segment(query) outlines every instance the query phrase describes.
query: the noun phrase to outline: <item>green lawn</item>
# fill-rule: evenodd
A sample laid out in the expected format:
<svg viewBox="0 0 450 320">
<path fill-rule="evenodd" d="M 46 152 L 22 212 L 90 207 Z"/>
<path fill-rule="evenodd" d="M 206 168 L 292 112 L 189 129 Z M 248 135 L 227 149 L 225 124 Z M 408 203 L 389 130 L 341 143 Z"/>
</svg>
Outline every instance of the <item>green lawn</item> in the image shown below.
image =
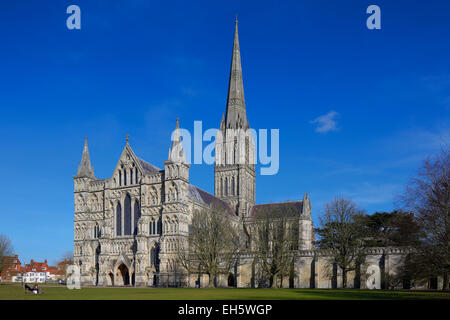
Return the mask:
<svg viewBox="0 0 450 320">
<path fill-rule="evenodd" d="M 18 285 L 0 285 L 0 299 L 17 299 L 38 300 L 43 299 L 58 300 L 62 299 L 73 300 L 80 300 L 98 299 L 102 300 L 117 299 L 146 300 L 146 299 L 177 300 L 219 300 L 223 299 L 248 300 L 256 299 L 265 300 L 279 300 L 277 299 L 300 300 L 346 300 L 351 299 L 358 300 L 377 299 L 375 300 L 420 299 L 446 299 L 450 300 L 450 293 L 436 292 L 404 291 L 378 291 L 342 289 L 335 290 L 319 289 L 207 289 L 183 288 L 83 288 L 79 290 L 70 290 L 65 287 L 49 287 L 41 286 L 42 295 L 34 295 L 30 293 L 25 294 L 23 288 Z"/>
</svg>

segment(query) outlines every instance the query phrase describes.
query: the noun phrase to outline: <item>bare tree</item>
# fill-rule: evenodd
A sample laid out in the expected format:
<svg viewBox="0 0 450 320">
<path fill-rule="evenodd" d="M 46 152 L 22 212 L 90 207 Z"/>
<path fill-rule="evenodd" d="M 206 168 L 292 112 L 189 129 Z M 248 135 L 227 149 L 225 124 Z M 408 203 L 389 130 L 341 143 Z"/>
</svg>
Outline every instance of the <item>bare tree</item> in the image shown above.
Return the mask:
<svg viewBox="0 0 450 320">
<path fill-rule="evenodd" d="M 342 284 L 343 288 L 347 288 L 347 273 L 357 268 L 364 260 L 364 236 L 362 233 L 363 228 L 362 221 L 363 211 L 357 208 L 351 200 L 340 197 L 338 197 L 333 200 L 326 203 L 324 211 L 320 218 L 321 227 L 316 230 L 321 238 L 318 242 L 321 249 L 327 249 L 331 251 L 333 262 L 342 269 Z"/>
<path fill-rule="evenodd" d="M 10 240 L 7 236 L 0 234 L 0 274 L 5 270 L 11 265 L 12 261 L 13 260 L 9 258 L 13 255 L 13 248 Z"/>
<path fill-rule="evenodd" d="M 62 261 L 66 260 L 67 261 L 73 261 L 73 253 L 72 251 L 68 251 L 64 253 L 63 254 L 61 258 Z"/>
<path fill-rule="evenodd" d="M 253 240 L 253 247 L 257 264 L 263 283 L 264 279 L 268 279 L 270 287 L 276 287 L 278 278 L 280 281 L 280 287 L 284 277 L 288 277 L 292 275 L 292 268 L 293 261 L 298 244 L 298 219 L 290 219 L 290 217 L 276 208 L 262 210 L 256 219 L 253 227 L 255 230 Z"/>
<path fill-rule="evenodd" d="M 422 274 L 427 277 L 432 273 L 443 276 L 443 290 L 447 290 L 449 285 L 450 259 L 450 154 L 448 145 L 444 145 L 439 153 L 432 157 L 428 157 L 424 162 L 418 173 L 417 177 L 413 178 L 407 186 L 405 192 L 400 199 L 403 205 L 414 213 L 423 234 L 421 242 L 411 259 L 423 262 L 413 264 L 416 268 L 415 272 L 416 276 Z"/>
<path fill-rule="evenodd" d="M 67 267 L 70 265 L 72 265 L 74 262 L 73 257 L 73 253 L 70 251 L 68 251 L 64 253 L 59 260 L 57 260 L 58 273 L 60 276 L 61 277 L 65 279 Z"/>
<path fill-rule="evenodd" d="M 204 273 L 209 275 L 209 287 L 216 286 L 215 279 L 218 274 L 228 274 L 237 263 L 240 246 L 239 234 L 236 228 L 227 216 L 229 213 L 221 209 L 214 208 L 210 211 L 204 210 L 193 213 L 190 231 L 186 241 L 179 240 L 178 245 L 177 263 L 185 269 L 189 273 Z"/>
</svg>

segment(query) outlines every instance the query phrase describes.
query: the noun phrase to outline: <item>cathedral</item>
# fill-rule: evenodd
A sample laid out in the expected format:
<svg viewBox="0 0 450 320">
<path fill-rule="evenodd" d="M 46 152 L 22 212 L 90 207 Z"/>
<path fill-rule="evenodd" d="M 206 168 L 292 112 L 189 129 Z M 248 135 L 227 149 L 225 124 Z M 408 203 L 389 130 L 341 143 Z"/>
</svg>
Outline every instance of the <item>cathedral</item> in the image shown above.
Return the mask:
<svg viewBox="0 0 450 320">
<path fill-rule="evenodd" d="M 80 266 L 82 285 L 115 285 L 154 286 L 168 284 L 176 273 L 175 244 L 180 239 L 186 239 L 193 213 L 197 210 L 210 210 L 218 206 L 229 213 L 229 219 L 243 227 L 263 209 L 275 207 L 291 211 L 300 222 L 299 249 L 313 250 L 314 240 L 311 207 L 307 193 L 302 201 L 281 203 L 255 204 L 255 186 L 254 143 L 251 135 L 239 140 L 228 132 L 235 130 L 247 130 L 249 126 L 246 111 L 238 33 L 238 25 L 236 20 L 228 93 L 225 112 L 220 123 L 220 134 L 216 140 L 216 150 L 214 194 L 189 183 L 189 166 L 186 162 L 180 135 L 178 117 L 169 150 L 168 158 L 160 168 L 138 157 L 130 146 L 128 139 L 111 177 L 103 179 L 96 178 L 90 158 L 86 139 L 77 173 L 74 177 L 74 262 Z M 235 284 L 241 286 L 250 286 L 250 281 L 236 271 L 233 276 Z M 186 285 L 193 285 L 188 278 Z"/>
<path fill-rule="evenodd" d="M 238 32 L 238 24 L 236 19 L 226 110 L 222 117 L 215 142 L 214 194 L 207 192 L 189 182 L 189 165 L 185 158 L 178 118 L 172 135 L 168 158 L 160 168 L 138 157 L 131 147 L 127 136 L 126 143 L 111 177 L 102 179 L 95 177 L 86 139 L 77 173 L 74 177 L 74 263 L 80 267 L 82 285 L 159 287 L 170 286 L 206 286 L 209 278 L 204 274 L 186 274 L 180 271 L 177 259 L 177 245 L 180 241 L 186 243 L 191 227 L 192 216 L 197 212 L 204 211 L 213 214 L 213 208 L 219 208 L 234 226 L 238 226 L 246 238 L 251 240 L 257 218 L 268 214 L 278 218 L 280 213 L 298 226 L 295 238 L 294 256 L 288 281 L 281 281 L 277 286 L 295 288 L 338 288 L 343 278 L 342 272 L 333 261 L 329 251 L 315 248 L 315 237 L 308 194 L 304 194 L 302 200 L 278 203 L 255 204 L 255 151 L 253 137 L 246 133 L 250 127 L 246 112 Z M 366 248 L 364 263 L 356 270 L 348 272 L 347 277 L 350 288 L 386 288 L 396 276 L 408 249 L 391 247 Z M 218 275 L 217 286 L 252 287 L 262 286 L 256 279 L 255 253 L 251 244 L 240 251 L 238 263 L 228 275 Z M 378 281 L 372 281 L 374 269 L 378 270 Z"/>
</svg>

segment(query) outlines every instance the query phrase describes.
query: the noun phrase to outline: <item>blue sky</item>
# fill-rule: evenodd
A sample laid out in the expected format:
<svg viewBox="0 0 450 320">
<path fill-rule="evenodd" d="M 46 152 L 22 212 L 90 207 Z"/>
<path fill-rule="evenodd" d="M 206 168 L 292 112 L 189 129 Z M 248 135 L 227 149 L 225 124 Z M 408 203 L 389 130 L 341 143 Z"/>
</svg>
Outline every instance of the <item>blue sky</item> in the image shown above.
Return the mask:
<svg viewBox="0 0 450 320">
<path fill-rule="evenodd" d="M 446 1 L 244 1 L 66 1 L 32 0 L 28 1 L 1 1 L 0 6 L 0 133 L 2 137 L 2 155 L 0 159 L 1 199 L 0 233 L 9 236 L 22 260 L 47 258 L 51 263 L 73 246 L 73 181 L 86 135 L 96 176 L 100 178 L 110 177 L 125 144 L 125 135 L 130 133 L 130 144 L 138 156 L 160 167 L 167 157 L 170 135 L 178 115 L 183 128 L 192 130 L 194 120 L 202 120 L 204 128 L 216 128 L 225 109 L 234 27 L 234 15 L 239 15 L 239 31 L 247 111 L 251 128 L 280 129 L 280 171 L 274 176 L 257 176 L 256 195 L 258 203 L 301 199 L 305 190 L 310 193 L 315 223 L 325 201 L 337 195 L 350 197 L 369 212 L 394 209 L 393 201 L 426 156 L 439 150 L 440 142 L 449 140 L 450 78 L 450 3 Z M 193 165 L 190 171 L 191 183 L 213 192 L 213 166 Z M 81 7 L 81 30 L 67 30 L 66 25 L 66 7 L 75 3 Z M 365 9 L 373 3 L 381 7 L 381 30 L 367 30 Z"/>
</svg>

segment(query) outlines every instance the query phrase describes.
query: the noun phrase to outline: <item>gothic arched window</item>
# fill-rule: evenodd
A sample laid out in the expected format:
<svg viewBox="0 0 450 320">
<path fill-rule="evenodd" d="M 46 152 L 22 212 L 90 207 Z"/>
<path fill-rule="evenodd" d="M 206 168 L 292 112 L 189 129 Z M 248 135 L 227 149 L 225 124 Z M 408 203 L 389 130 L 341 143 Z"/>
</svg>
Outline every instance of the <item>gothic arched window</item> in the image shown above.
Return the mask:
<svg viewBox="0 0 450 320">
<path fill-rule="evenodd" d="M 137 200 L 134 205 L 134 235 L 137 235 L 138 231 L 138 222 L 140 218 L 141 214 L 140 210 L 139 203 Z"/>
<path fill-rule="evenodd" d="M 151 190 L 148 204 L 152 205 L 156 205 L 158 202 L 157 196 L 157 192 L 155 188 L 153 187 L 152 186 Z"/>
<path fill-rule="evenodd" d="M 228 179 L 229 178 L 225 177 L 224 195 L 227 196 L 228 194 Z"/>
<path fill-rule="evenodd" d="M 169 188 L 168 195 L 168 202 L 175 201 L 177 201 L 177 189 L 175 185 L 173 185 Z"/>
<path fill-rule="evenodd" d="M 97 222 L 96 225 L 94 227 L 94 238 L 99 238 L 101 237 L 100 232 L 100 228 Z"/>
<path fill-rule="evenodd" d="M 122 173 L 119 169 L 119 186 L 123 185 L 122 184 Z"/>
<path fill-rule="evenodd" d="M 116 235 L 121 236 L 122 234 L 122 214 L 121 205 L 122 204 L 118 203 L 116 209 Z"/>
<path fill-rule="evenodd" d="M 231 195 L 235 195 L 235 181 L 234 177 L 232 177 L 231 184 Z"/>
<path fill-rule="evenodd" d="M 152 234 L 155 234 L 155 221 L 152 220 L 150 223 L 150 232 L 148 233 Z"/>
<path fill-rule="evenodd" d="M 78 195 L 77 197 L 75 208 L 76 206 L 76 211 L 82 211 L 84 208 L 84 201 L 82 196 L 80 195 Z"/>
<path fill-rule="evenodd" d="M 124 230 L 123 234 L 126 235 L 131 235 L 131 210 L 131 199 L 129 194 L 127 194 L 125 198 L 124 205 Z"/>
<path fill-rule="evenodd" d="M 156 250 L 153 246 L 151 249 L 151 255 L 150 253 L 151 261 L 151 265 L 157 264 L 156 263 Z"/>
<path fill-rule="evenodd" d="M 127 184 L 127 171 L 125 168 L 124 173 L 124 186 L 128 185 Z"/>
<path fill-rule="evenodd" d="M 250 162 L 250 158 L 249 154 L 250 152 L 249 141 L 249 137 L 246 137 L 245 144 L 245 156 L 246 164 L 249 164 Z"/>
</svg>

